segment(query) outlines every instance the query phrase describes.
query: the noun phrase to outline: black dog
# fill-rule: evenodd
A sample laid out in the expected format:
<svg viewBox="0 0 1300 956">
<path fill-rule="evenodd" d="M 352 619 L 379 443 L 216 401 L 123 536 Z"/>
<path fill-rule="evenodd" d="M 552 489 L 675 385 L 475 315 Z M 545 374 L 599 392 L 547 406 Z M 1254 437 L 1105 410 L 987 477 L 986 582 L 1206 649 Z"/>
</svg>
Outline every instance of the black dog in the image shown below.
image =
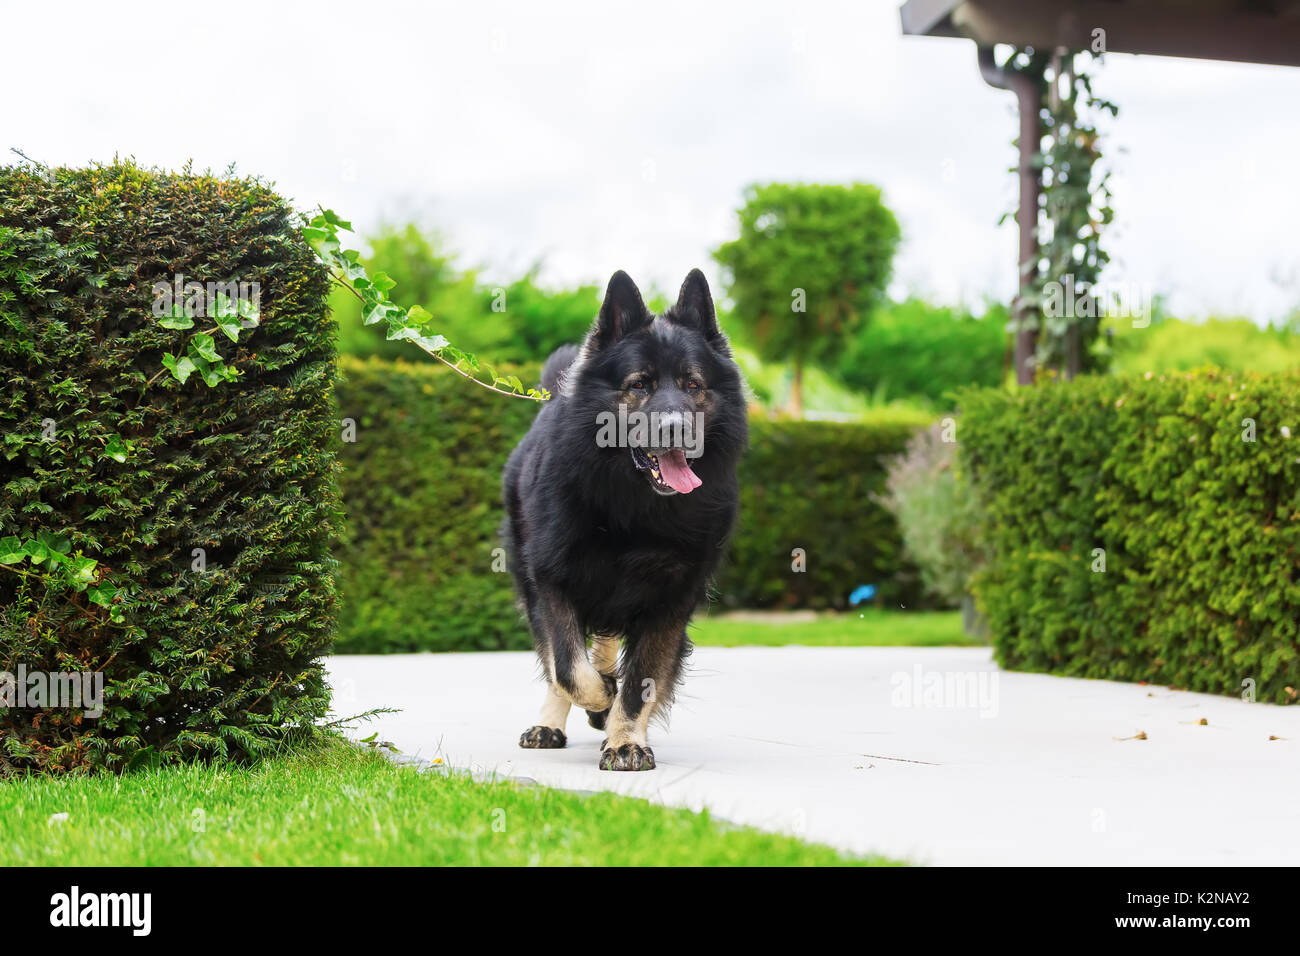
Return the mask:
<svg viewBox="0 0 1300 956">
<path fill-rule="evenodd" d="M 547 359 L 541 382 L 553 395 L 507 462 L 502 490 L 507 514 L 503 531 L 512 573 L 549 686 L 538 724 L 521 735 L 521 748 L 565 747 L 564 726 L 572 702 L 588 712 L 590 725 L 607 731 L 598 766 L 608 770 L 649 770 L 656 766 L 646 738 L 649 718 L 666 713 L 691 647 L 685 628 L 720 560 L 737 511 L 737 465 L 747 443 L 746 390 L 725 336 L 720 332 L 707 282 L 699 269 L 687 275 L 677 303 L 658 318 L 648 311 L 634 282 L 621 270 L 611 278 L 601 310 L 581 349 L 564 346 Z"/>
</svg>

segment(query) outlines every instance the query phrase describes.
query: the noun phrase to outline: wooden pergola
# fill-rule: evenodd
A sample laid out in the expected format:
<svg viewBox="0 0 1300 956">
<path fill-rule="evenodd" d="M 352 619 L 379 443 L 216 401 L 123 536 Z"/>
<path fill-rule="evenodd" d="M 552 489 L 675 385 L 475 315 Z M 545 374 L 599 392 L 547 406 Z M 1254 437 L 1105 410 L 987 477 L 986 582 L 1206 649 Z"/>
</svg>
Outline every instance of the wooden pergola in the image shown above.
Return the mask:
<svg viewBox="0 0 1300 956">
<path fill-rule="evenodd" d="M 1019 234 L 1020 287 L 1023 295 L 1031 281 L 1028 268 L 1038 259 L 1037 224 L 1041 181 L 1032 161 L 1041 140 L 1040 97 L 1033 79 L 997 67 L 993 52 L 995 43 L 1044 50 L 1095 51 L 1099 42 L 1106 53 L 1130 53 L 1292 66 L 1300 66 L 1300 0 L 908 0 L 900 9 L 904 35 L 964 38 L 975 42 L 980 73 L 992 86 L 1016 92 L 1020 116 L 1019 159 L 1020 195 L 1017 219 Z M 1036 332 L 1022 328 L 1017 335 L 1014 354 L 1018 383 L 1032 383 Z"/>
</svg>

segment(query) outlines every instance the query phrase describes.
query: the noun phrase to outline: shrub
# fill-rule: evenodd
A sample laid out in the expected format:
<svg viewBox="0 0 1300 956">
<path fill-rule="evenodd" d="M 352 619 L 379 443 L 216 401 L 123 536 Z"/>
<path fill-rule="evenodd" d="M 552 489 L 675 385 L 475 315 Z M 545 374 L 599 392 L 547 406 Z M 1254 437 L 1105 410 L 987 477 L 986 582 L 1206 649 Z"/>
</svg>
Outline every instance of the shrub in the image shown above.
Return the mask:
<svg viewBox="0 0 1300 956">
<path fill-rule="evenodd" d="M 1162 318 L 1158 313 L 1147 328 L 1132 328 L 1132 321 L 1117 321 L 1111 346 L 1117 370 L 1136 374 L 1187 371 L 1210 364 L 1227 371 L 1273 373 L 1300 368 L 1300 339 L 1293 319 L 1291 324 L 1261 327 L 1249 319 L 1208 319 L 1203 322 L 1189 322 L 1171 318 Z"/>
<path fill-rule="evenodd" d="M 1212 370 L 1144 379 L 1086 379 L 1008 392 L 970 391 L 961 396 L 960 453 L 987 508 L 984 524 L 993 558 L 975 577 L 975 592 L 990 622 L 998 661 L 1011 668 L 1174 685 L 1195 690 L 1237 695 L 1252 687 L 1260 700 L 1290 703 L 1300 683 L 1297 637 L 1300 590 L 1296 569 L 1300 530 L 1300 380 L 1295 375 L 1242 377 Z"/>
<path fill-rule="evenodd" d="M 886 491 L 881 500 L 897 521 L 907 554 L 918 565 L 925 588 L 947 606 L 957 607 L 968 597 L 970 579 L 985 557 L 978 525 L 980 512 L 968 481 L 956 466 L 956 443 L 945 433 L 951 427 L 955 436 L 955 420 L 948 419 L 912 436 L 905 452 L 888 462 Z"/>
<path fill-rule="evenodd" d="M 879 602 L 914 607 L 920 598 L 915 568 L 902 557 L 902 546 L 896 522 L 876 498 L 884 486 L 886 464 L 928 420 L 909 410 L 882 410 L 865 421 L 845 423 L 754 419 L 750 425 L 750 448 L 740 467 L 740 522 L 717 582 L 718 600 L 729 607 L 846 608 L 849 594 L 861 584 L 876 585 Z M 807 569 L 793 573 L 794 549 L 804 549 Z"/>
<path fill-rule="evenodd" d="M 68 709 L 0 709 L 0 773 L 21 769 L 76 770 L 198 757 L 259 755 L 324 714 L 329 704 L 319 662 L 334 630 L 336 597 L 329 551 L 337 530 L 333 327 L 324 310 L 327 276 L 297 234 L 292 212 L 268 186 L 256 180 L 155 172 L 119 163 L 80 170 L 0 169 L 0 576 L 0 670 L 103 673 L 105 710 L 97 720 Z M 259 282 L 261 326 L 219 346 L 238 378 L 208 387 L 197 373 L 183 385 L 162 373 L 164 352 L 183 354 L 193 332 L 163 327 L 152 311 L 155 281 L 171 282 L 177 273 L 198 282 Z M 57 561 L 13 554 L 13 542 L 39 539 L 48 543 L 66 567 L 82 566 L 106 606 L 92 601 L 86 586 L 43 572 Z M 206 570 L 195 571 L 198 548 L 206 553 Z"/>
<path fill-rule="evenodd" d="M 343 443 L 343 493 L 349 520 L 340 556 L 344 599 L 339 650 L 349 652 L 436 650 L 523 649 L 531 645 L 499 553 L 500 474 L 509 453 L 537 413 L 534 403 L 506 400 L 469 385 L 445 368 L 344 358 L 338 390 L 340 413 L 356 423 L 356 441 Z M 902 450 L 910 433 L 925 422 L 913 413 L 892 412 L 862 424 L 752 420 L 751 449 L 741 468 L 741 522 L 718 582 L 716 598 L 726 606 L 845 607 L 850 590 L 862 583 L 878 584 L 880 598 L 913 605 L 919 591 L 914 569 L 900 561 L 898 532 L 889 514 L 870 497 L 883 487 L 884 459 Z M 807 551 L 807 572 L 792 571 L 794 548 Z M 526 382 L 537 380 L 536 365 L 515 370 Z"/>
<path fill-rule="evenodd" d="M 520 649 L 532 646 L 513 602 L 510 579 L 500 554 L 498 532 L 502 516 L 500 478 L 507 457 L 538 411 L 535 403 L 509 400 L 469 384 L 445 367 L 343 358 L 337 394 L 341 416 L 355 423 L 355 440 L 342 443 L 343 494 L 348 520 L 339 554 L 343 597 L 339 649 L 346 652 Z M 526 382 L 538 381 L 537 366 L 514 370 Z"/>
<path fill-rule="evenodd" d="M 1003 379 L 1006 361 L 1008 312 L 1005 306 L 994 305 L 979 319 L 959 308 L 934 306 L 915 298 L 900 302 L 890 302 L 877 309 L 869 323 L 848 341 L 840 356 L 837 372 L 845 383 L 860 390 L 894 398 L 920 399 L 938 405 L 951 406 L 951 394 L 961 386 L 997 386 Z"/>
</svg>

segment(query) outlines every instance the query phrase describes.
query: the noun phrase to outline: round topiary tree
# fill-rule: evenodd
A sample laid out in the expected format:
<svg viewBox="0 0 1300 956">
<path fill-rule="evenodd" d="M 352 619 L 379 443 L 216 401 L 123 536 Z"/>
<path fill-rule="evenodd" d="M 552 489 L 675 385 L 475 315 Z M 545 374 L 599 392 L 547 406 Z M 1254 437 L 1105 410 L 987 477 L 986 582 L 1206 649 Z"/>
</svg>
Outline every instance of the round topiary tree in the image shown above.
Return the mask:
<svg viewBox="0 0 1300 956">
<path fill-rule="evenodd" d="M 879 300 L 890 277 L 901 230 L 892 212 L 883 204 L 879 188 L 867 184 L 823 185 L 773 183 L 751 186 L 745 193 L 745 204 L 739 211 L 739 237 L 717 248 L 713 256 L 730 275 L 729 295 L 735 305 L 734 318 L 742 325 L 764 359 L 792 362 L 794 370 L 791 412 L 802 414 L 802 380 L 804 364 L 831 360 L 849 337 L 862 326 Z"/>
</svg>

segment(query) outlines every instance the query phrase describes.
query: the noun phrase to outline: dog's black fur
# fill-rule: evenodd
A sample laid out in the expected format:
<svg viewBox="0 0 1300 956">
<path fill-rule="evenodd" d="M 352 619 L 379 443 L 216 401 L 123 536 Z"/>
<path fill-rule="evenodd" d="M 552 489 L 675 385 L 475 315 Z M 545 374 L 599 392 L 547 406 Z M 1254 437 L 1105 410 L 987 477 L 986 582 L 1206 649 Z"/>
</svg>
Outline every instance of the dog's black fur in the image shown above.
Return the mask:
<svg viewBox="0 0 1300 956">
<path fill-rule="evenodd" d="M 587 710 L 592 725 L 609 733 L 598 765 L 606 769 L 651 769 L 655 760 L 643 737 L 646 719 L 668 707 L 691 647 L 685 628 L 720 560 L 737 512 L 737 465 L 747 443 L 746 390 L 725 336 L 720 332 L 707 282 L 698 269 L 684 281 L 677 303 L 658 318 L 648 311 L 634 282 L 621 270 L 611 278 L 602 308 L 581 350 L 566 345 L 547 360 L 541 382 L 553 395 L 507 462 L 502 490 L 507 513 L 503 534 L 517 592 L 525 609 L 543 669 L 565 697 Z M 631 411 L 703 413 L 703 453 L 689 464 L 703 484 L 687 493 L 665 492 L 656 467 L 653 480 L 628 447 L 598 447 L 598 414 L 618 411 L 621 404 Z M 597 673 L 587 654 L 588 636 L 621 637 L 624 647 L 615 672 Z M 564 747 L 563 726 L 526 730 L 519 744 L 526 747 Z"/>
</svg>

